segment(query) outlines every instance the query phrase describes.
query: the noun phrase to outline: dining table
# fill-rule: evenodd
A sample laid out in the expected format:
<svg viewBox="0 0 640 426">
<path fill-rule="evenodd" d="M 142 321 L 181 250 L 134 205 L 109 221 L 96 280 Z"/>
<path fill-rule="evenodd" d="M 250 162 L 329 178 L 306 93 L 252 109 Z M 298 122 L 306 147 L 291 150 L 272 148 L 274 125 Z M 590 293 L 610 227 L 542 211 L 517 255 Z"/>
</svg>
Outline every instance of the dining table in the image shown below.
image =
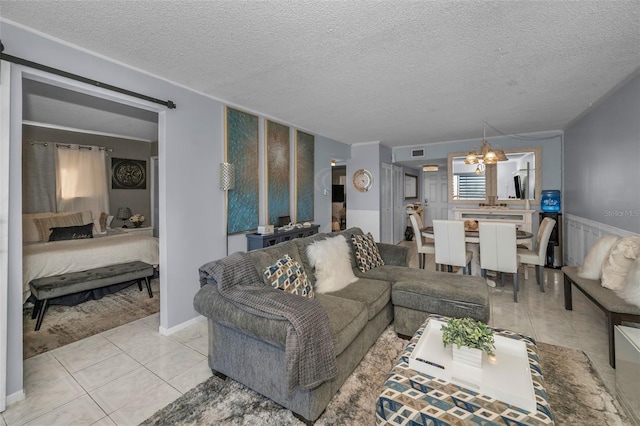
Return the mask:
<svg viewBox="0 0 640 426">
<path fill-rule="evenodd" d="M 472 264 L 471 267 L 472 275 L 480 275 L 479 248 L 479 230 L 473 230 L 465 229 L 465 241 L 467 244 L 467 249 L 473 252 Z M 532 240 L 533 234 L 529 232 L 521 230 L 516 230 L 516 237 L 518 244 L 522 244 L 530 248 Z M 421 234 L 426 238 L 435 239 L 433 226 L 428 226 L 421 229 Z M 487 284 L 494 287 L 495 283 L 488 279 Z"/>
</svg>

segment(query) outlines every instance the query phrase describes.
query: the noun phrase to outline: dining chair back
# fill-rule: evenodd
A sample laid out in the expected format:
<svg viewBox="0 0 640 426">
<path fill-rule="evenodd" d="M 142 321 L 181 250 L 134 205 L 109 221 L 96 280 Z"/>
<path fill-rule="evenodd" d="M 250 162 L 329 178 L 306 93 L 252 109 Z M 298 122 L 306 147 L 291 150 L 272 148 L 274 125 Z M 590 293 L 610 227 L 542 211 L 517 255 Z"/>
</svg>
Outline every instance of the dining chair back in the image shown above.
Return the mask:
<svg viewBox="0 0 640 426">
<path fill-rule="evenodd" d="M 514 301 L 517 302 L 518 290 L 518 261 L 516 237 L 516 224 L 505 223 L 479 222 L 479 229 L 480 251 L 480 263 L 482 272 L 482 276 L 486 276 L 486 271 L 489 270 L 500 272 L 502 281 L 504 286 L 504 273 L 509 273 L 513 274 L 514 288 Z"/>
<path fill-rule="evenodd" d="M 414 238 L 416 242 L 420 269 L 424 269 L 426 261 L 426 254 L 435 254 L 435 248 L 433 243 L 427 243 L 425 242 L 421 232 L 421 227 L 419 226 L 420 216 L 416 213 L 410 213 L 409 217 L 412 227 L 414 234 Z"/>
<path fill-rule="evenodd" d="M 436 265 L 448 265 L 450 272 L 453 266 L 463 267 L 463 273 L 471 274 L 471 268 L 472 252 L 466 249 L 464 221 L 437 220 L 433 220 L 435 255 L 435 259 Z"/>
<path fill-rule="evenodd" d="M 535 265 L 536 269 L 536 280 L 542 292 L 545 292 L 544 284 L 543 269 L 545 262 L 547 248 L 549 240 L 557 221 L 549 217 L 545 217 L 540 224 L 536 240 L 537 245 L 533 251 L 525 248 L 518 248 L 518 255 L 521 263 L 527 267 L 527 265 Z"/>
</svg>

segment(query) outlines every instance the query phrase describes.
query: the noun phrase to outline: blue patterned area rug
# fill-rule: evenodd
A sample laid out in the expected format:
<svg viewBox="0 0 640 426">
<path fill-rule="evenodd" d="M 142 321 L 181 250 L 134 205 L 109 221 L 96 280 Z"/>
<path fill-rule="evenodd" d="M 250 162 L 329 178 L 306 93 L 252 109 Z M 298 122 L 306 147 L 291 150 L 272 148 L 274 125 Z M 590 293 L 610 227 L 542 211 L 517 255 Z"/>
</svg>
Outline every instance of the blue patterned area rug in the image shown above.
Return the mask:
<svg viewBox="0 0 640 426">
<path fill-rule="evenodd" d="M 549 344 L 538 343 L 538 352 L 542 365 L 551 407 L 557 425 L 631 425 L 619 403 L 609 392 L 586 356 L 583 352 Z M 142 425 L 302 425 L 290 411 L 230 379 L 225 381 L 213 376 L 146 420 Z M 325 411 L 317 421 L 315 425 L 375 425 L 375 402 L 388 375 L 407 342 L 397 337 L 391 325 L 380 337 L 332 400 Z"/>
</svg>

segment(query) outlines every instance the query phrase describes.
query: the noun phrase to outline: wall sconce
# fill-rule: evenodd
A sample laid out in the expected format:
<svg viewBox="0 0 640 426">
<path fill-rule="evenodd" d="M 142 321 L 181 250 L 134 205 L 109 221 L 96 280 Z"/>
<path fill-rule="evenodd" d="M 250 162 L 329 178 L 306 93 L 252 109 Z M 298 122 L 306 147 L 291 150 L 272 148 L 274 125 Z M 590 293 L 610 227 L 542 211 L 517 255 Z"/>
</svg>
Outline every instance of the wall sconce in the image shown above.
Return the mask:
<svg viewBox="0 0 640 426">
<path fill-rule="evenodd" d="M 235 185 L 235 165 L 231 163 L 225 162 L 220 164 L 220 170 L 219 181 L 220 189 L 225 191 L 224 215 L 226 247 L 226 254 L 229 255 L 228 232 L 228 191 L 234 189 Z"/>
</svg>

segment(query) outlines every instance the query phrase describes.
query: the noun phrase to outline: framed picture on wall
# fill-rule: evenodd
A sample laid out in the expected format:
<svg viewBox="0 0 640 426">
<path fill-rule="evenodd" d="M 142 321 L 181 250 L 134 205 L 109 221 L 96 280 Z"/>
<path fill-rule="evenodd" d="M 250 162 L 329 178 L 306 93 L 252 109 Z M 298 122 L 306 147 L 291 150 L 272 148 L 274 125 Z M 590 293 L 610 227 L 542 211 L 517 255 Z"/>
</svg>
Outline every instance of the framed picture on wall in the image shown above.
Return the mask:
<svg viewBox="0 0 640 426">
<path fill-rule="evenodd" d="M 405 199 L 418 198 L 417 187 L 418 187 L 417 182 L 417 175 L 405 174 L 404 181 L 404 195 Z"/>
<path fill-rule="evenodd" d="M 146 189 L 146 160 L 141 160 L 113 158 L 111 166 L 112 172 L 112 189 Z"/>
</svg>

